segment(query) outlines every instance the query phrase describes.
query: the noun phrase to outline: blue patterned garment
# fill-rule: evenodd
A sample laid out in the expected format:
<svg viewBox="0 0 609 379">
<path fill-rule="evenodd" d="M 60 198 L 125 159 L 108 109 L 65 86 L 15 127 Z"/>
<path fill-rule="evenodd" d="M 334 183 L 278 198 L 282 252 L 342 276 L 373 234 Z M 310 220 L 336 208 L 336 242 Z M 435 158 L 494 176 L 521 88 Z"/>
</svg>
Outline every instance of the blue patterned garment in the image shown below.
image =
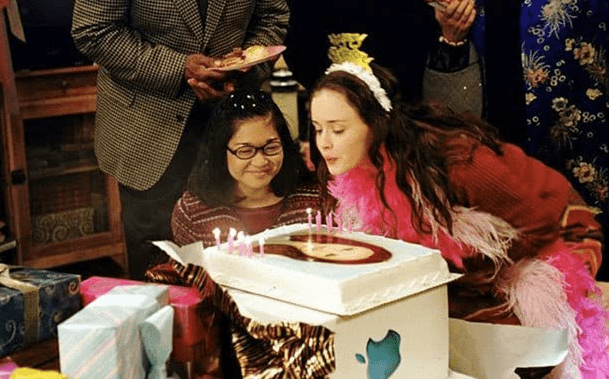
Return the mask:
<svg viewBox="0 0 609 379">
<path fill-rule="evenodd" d="M 607 121 L 609 104 L 606 54 L 609 43 L 609 0 L 524 0 L 521 5 L 520 26 L 520 36 L 524 91 L 526 106 L 526 151 L 564 173 L 589 204 L 599 208 L 604 212 L 599 216 L 603 224 L 609 227 L 609 125 Z M 479 14 L 472 28 L 471 37 L 482 57 L 485 49 L 484 33 L 485 17 L 482 0 L 477 0 Z"/>
</svg>

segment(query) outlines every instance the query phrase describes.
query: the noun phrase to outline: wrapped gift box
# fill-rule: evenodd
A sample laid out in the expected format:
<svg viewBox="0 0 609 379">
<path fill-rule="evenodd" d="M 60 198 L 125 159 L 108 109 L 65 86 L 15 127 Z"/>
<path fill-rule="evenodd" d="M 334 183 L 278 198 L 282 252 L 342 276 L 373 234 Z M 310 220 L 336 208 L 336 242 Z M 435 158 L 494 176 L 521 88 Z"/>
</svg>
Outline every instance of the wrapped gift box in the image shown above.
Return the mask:
<svg viewBox="0 0 609 379">
<path fill-rule="evenodd" d="M 77 275 L 22 267 L 11 267 L 3 265 L 1 269 L 3 273 L 0 279 L 0 312 L 2 316 L 0 320 L 0 356 L 4 356 L 22 347 L 57 336 L 57 325 L 71 316 L 81 308 L 80 287 L 81 277 Z"/>
<path fill-rule="evenodd" d="M 62 373 L 72 379 L 106 378 L 111 379 L 139 379 L 145 377 L 148 367 L 139 330 L 140 323 L 167 304 L 168 300 L 168 287 L 163 285 L 150 285 L 148 286 L 137 286 L 117 287 L 92 302 L 58 327 L 60 365 Z"/>
<path fill-rule="evenodd" d="M 207 350 L 206 346 L 210 336 L 209 326 L 205 324 L 197 312 L 197 308 L 201 301 L 200 294 L 196 288 L 170 285 L 168 291 L 169 303 L 174 307 L 174 321 L 173 348 L 172 357 L 174 361 L 184 363 L 197 361 L 203 359 Z M 87 278 L 81 285 L 81 293 L 83 304 L 86 305 L 118 286 L 131 285 L 139 285 L 146 286 L 152 284 L 125 279 L 98 277 Z"/>
<path fill-rule="evenodd" d="M 5 358 L 0 358 L 0 379 L 9 379 L 10 376 L 13 371 L 17 368 L 18 368 L 17 364 L 9 357 L 3 357 Z"/>
</svg>

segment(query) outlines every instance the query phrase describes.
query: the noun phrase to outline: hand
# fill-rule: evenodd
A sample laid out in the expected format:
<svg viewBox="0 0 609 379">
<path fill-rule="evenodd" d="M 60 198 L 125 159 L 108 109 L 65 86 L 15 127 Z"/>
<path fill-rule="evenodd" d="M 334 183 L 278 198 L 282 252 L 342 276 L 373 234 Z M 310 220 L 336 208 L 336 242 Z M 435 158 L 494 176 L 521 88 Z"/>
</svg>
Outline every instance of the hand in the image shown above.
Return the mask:
<svg viewBox="0 0 609 379">
<path fill-rule="evenodd" d="M 194 92 L 197 98 L 201 101 L 205 101 L 218 98 L 226 93 L 234 90 L 234 82 L 230 80 L 229 73 L 222 71 L 210 70 L 209 68 L 216 66 L 216 59 L 201 54 L 193 54 L 186 57 L 184 76 Z"/>
<path fill-rule="evenodd" d="M 235 88 L 235 85 L 233 81 L 227 81 L 220 84 L 221 86 L 209 84 L 205 82 L 194 79 L 188 79 L 187 82 L 193 90 L 196 96 L 199 101 L 203 102 L 214 99 L 217 99 L 228 93 L 233 92 Z"/>
<path fill-rule="evenodd" d="M 443 10 L 435 9 L 435 17 L 441 27 L 442 35 L 448 40 L 452 42 L 459 42 L 464 40 L 467 36 L 477 14 L 474 0 L 455 0 L 446 3 L 446 9 L 442 11 Z"/>
</svg>

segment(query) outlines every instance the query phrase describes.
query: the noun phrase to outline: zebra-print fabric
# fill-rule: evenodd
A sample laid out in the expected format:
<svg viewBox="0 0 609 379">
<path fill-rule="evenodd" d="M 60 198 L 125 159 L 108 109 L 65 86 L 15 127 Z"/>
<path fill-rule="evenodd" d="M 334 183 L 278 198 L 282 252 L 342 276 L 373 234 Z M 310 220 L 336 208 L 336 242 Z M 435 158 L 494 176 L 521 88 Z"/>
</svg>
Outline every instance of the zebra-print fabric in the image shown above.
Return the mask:
<svg viewBox="0 0 609 379">
<path fill-rule="evenodd" d="M 211 300 L 205 304 L 218 310 L 230 320 L 233 347 L 240 365 L 241 372 L 244 379 L 317 379 L 327 377 L 335 368 L 334 339 L 333 332 L 322 326 L 315 326 L 302 323 L 287 323 L 263 324 L 241 315 L 235 302 L 222 288 L 213 281 L 202 267 L 191 265 L 184 266 L 172 259 L 171 263 L 186 284 L 196 286 L 204 298 Z"/>
</svg>

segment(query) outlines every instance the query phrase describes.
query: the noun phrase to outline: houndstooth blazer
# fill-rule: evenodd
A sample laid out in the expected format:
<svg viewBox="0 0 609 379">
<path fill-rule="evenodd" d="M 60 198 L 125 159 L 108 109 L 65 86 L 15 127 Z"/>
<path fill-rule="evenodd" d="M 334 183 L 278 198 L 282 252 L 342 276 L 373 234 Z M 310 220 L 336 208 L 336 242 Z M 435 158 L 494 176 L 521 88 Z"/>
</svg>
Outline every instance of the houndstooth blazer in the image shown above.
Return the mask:
<svg viewBox="0 0 609 379">
<path fill-rule="evenodd" d="M 101 170 L 116 177 L 120 183 L 138 190 L 148 189 L 157 182 L 171 161 L 196 98 L 184 78 L 185 59 L 188 54 L 201 53 L 211 56 L 219 56 L 238 46 L 245 47 L 256 44 L 273 45 L 282 43 L 288 28 L 289 12 L 286 0 L 207 0 L 208 5 L 205 23 L 201 21 L 197 0 L 75 0 L 71 34 L 79 50 L 99 65 L 95 141 L 95 151 Z M 250 83 L 259 83 L 270 74 L 270 65 L 259 65 L 247 74 Z"/>
</svg>

